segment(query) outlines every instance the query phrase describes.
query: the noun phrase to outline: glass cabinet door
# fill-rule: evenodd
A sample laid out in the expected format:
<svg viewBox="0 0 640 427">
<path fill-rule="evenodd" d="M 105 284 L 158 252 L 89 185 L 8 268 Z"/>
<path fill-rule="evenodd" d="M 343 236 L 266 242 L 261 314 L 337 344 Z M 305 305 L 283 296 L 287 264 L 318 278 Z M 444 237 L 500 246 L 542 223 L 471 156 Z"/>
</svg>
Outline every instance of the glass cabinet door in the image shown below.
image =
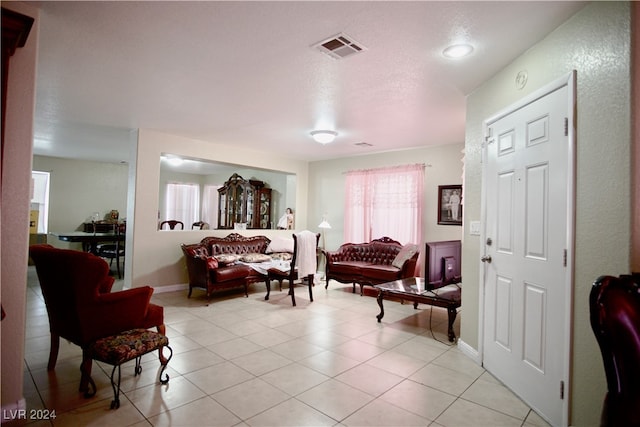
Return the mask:
<svg viewBox="0 0 640 427">
<path fill-rule="evenodd" d="M 258 207 L 259 211 L 257 215 L 258 221 L 257 228 L 266 229 L 272 228 L 271 219 L 271 189 L 262 188 L 264 189 L 259 190 L 259 205 Z"/>
<path fill-rule="evenodd" d="M 264 188 L 265 183 L 257 180 L 246 180 L 237 174 L 233 174 L 218 191 L 219 193 L 219 209 L 218 228 L 223 229 L 232 229 L 236 223 L 245 223 L 247 228 L 271 228 L 270 209 L 271 189 Z"/>
</svg>

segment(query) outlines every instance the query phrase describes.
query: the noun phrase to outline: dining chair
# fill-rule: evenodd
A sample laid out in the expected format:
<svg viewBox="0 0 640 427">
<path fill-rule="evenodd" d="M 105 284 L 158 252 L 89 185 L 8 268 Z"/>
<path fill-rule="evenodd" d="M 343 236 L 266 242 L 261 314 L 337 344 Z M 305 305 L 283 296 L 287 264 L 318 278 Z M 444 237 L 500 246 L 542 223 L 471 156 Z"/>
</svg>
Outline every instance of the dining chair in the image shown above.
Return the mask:
<svg viewBox="0 0 640 427">
<path fill-rule="evenodd" d="M 122 278 L 120 263 L 122 258 L 122 271 L 124 270 L 125 250 L 126 245 L 124 239 L 122 240 L 117 239 L 114 243 L 108 243 L 98 244 L 96 247 L 96 253 L 99 257 L 109 259 L 109 267 L 111 267 L 114 260 L 116 261 L 116 268 L 119 280 Z M 113 228 L 113 233 L 116 235 L 122 235 L 126 234 L 126 223 L 114 223 Z"/>
<path fill-rule="evenodd" d="M 161 221 L 159 229 L 162 230 L 166 224 L 167 225 L 168 225 L 170 230 L 175 230 L 176 226 L 180 226 L 180 229 L 184 230 L 184 224 L 182 221 L 174 220 Z"/>
<path fill-rule="evenodd" d="M 209 224 L 205 222 L 201 221 L 197 221 L 199 222 L 194 222 L 191 227 L 192 231 L 193 229 L 197 229 L 204 230 L 209 229 Z"/>
<path fill-rule="evenodd" d="M 272 280 L 277 280 L 282 288 L 282 280 L 288 280 L 289 284 L 289 294 L 291 297 L 293 307 L 296 306 L 294 291 L 294 282 L 299 279 L 302 284 L 308 285 L 310 301 L 313 302 L 313 294 L 312 289 L 314 285 L 314 278 L 317 268 L 317 251 L 320 233 L 316 234 L 307 230 L 293 234 L 294 246 L 292 258 L 289 268 L 284 270 L 277 268 L 272 268 L 268 269 L 265 281 L 267 289 L 265 300 L 269 300 L 270 292 L 270 284 Z"/>
</svg>

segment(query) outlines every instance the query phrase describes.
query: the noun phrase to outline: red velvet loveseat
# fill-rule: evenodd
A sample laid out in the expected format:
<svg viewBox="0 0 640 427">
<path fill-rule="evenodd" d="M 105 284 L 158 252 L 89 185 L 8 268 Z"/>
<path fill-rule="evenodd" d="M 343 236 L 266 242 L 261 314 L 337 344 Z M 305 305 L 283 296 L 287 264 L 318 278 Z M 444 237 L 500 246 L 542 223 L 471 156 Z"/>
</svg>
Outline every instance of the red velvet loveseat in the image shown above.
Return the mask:
<svg viewBox="0 0 640 427">
<path fill-rule="evenodd" d="M 323 251 L 326 258 L 326 289 L 330 279 L 343 283 L 353 283 L 353 291 L 355 294 L 356 284 L 360 284 L 361 295 L 365 285 L 374 285 L 404 278 L 415 276 L 415 269 L 419 254 L 417 245 L 409 244 L 404 246 L 389 237 L 383 237 L 367 243 L 346 243 L 340 246 L 337 251 Z"/>
</svg>

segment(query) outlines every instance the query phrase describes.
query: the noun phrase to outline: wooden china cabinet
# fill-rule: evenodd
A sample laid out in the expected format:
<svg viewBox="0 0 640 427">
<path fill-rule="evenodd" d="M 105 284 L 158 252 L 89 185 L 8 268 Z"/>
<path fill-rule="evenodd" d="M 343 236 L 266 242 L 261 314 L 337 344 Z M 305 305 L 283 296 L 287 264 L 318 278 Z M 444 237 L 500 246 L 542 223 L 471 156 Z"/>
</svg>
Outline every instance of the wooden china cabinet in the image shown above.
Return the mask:
<svg viewBox="0 0 640 427">
<path fill-rule="evenodd" d="M 246 180 L 239 175 L 234 173 L 219 190 L 219 202 L 218 229 L 233 229 L 236 223 L 245 224 L 247 228 L 254 229 L 267 229 L 271 227 L 271 189 L 265 187 L 264 181 L 252 180 Z"/>
</svg>

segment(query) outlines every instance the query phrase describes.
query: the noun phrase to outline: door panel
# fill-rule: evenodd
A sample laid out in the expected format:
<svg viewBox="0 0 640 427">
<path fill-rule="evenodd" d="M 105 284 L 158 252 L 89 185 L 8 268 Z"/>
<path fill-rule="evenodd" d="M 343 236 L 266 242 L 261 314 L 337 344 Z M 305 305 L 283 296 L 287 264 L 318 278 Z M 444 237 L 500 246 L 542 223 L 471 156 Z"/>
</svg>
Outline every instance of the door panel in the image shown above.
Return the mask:
<svg viewBox="0 0 640 427">
<path fill-rule="evenodd" d="M 565 122 L 569 109 L 567 86 L 563 86 L 488 123 L 490 137 L 486 143 L 484 193 L 486 210 L 484 220 L 486 244 L 484 248 L 484 303 L 483 363 L 487 369 L 554 425 L 561 424 L 563 419 L 561 384 L 568 376 L 563 362 L 568 356 L 567 332 L 565 325 L 565 310 L 568 284 L 564 253 L 570 246 L 568 240 L 569 197 L 568 173 L 569 139 L 565 131 Z"/>
</svg>

